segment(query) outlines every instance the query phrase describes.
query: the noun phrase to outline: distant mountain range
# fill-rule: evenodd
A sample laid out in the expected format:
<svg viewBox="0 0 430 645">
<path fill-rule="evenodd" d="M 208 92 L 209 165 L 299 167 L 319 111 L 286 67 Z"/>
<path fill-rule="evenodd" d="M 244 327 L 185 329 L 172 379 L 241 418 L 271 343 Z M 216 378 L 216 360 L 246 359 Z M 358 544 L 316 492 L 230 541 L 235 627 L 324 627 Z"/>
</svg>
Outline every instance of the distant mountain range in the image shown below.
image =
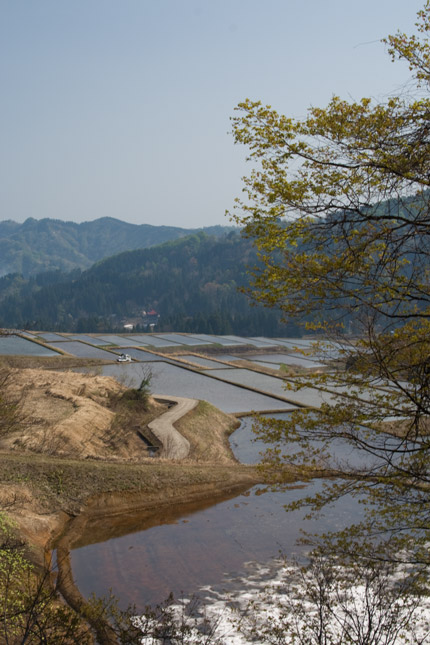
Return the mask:
<svg viewBox="0 0 430 645">
<path fill-rule="evenodd" d="M 133 324 L 135 328 L 146 329 L 149 324 L 156 324 L 158 331 L 173 331 L 275 336 L 300 333 L 294 323 L 283 324 L 279 310 L 250 305 L 249 299 L 245 294 L 250 278 L 249 272 L 258 264 L 257 252 L 250 239 L 242 237 L 236 227 L 218 226 L 192 230 L 174 227 L 129 224 L 113 218 L 101 218 L 80 224 L 49 219 L 40 220 L 28 219 L 22 224 L 10 221 L 0 222 L 0 326 L 77 332 L 120 331 L 125 324 Z M 404 221 L 415 216 L 417 209 L 426 207 L 430 195 L 426 193 L 399 201 L 391 200 L 371 208 L 382 216 L 401 217 Z M 413 266 L 413 252 L 404 269 L 406 277 Z M 343 319 L 345 324 L 352 322 L 352 313 Z M 338 214 L 329 215 L 335 220 Z"/>
<path fill-rule="evenodd" d="M 188 229 L 177 227 L 130 224 L 110 217 L 103 217 L 90 222 L 77 223 L 51 219 L 38 220 L 30 218 L 21 224 L 10 220 L 0 222 L 0 276 L 12 273 L 18 273 L 25 277 L 33 276 L 46 271 L 70 271 L 77 268 L 86 269 L 99 260 L 126 251 L 151 247 L 167 241 L 174 240 L 202 230 L 217 237 L 232 231 L 235 227 L 225 226 L 215 226 L 198 229 Z"/>
</svg>

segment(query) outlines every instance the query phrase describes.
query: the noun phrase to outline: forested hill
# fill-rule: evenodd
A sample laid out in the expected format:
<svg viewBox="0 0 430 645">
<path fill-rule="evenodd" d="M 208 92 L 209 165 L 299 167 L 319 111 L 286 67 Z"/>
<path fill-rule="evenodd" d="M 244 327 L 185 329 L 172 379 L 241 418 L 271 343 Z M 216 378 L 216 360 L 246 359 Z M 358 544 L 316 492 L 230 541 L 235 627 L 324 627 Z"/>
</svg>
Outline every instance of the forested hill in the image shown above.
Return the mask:
<svg viewBox="0 0 430 645">
<path fill-rule="evenodd" d="M 70 271 L 76 268 L 85 269 L 102 259 L 124 251 L 150 247 L 170 240 L 177 239 L 196 232 L 196 230 L 165 226 L 137 225 L 127 223 L 113 218 L 103 217 L 90 222 L 78 223 L 49 219 L 37 220 L 30 218 L 21 224 L 8 220 L 0 222 L 0 275 L 11 273 L 19 273 L 26 277 L 45 271 L 59 270 Z M 201 229 L 213 235 L 222 235 L 231 231 L 232 227 L 215 226 Z"/>
<path fill-rule="evenodd" d="M 121 329 L 125 321 L 131 321 L 144 329 L 145 321 L 143 311 L 155 310 L 159 315 L 157 331 L 174 330 L 191 332 L 257 334 L 275 335 L 287 333 L 287 328 L 279 323 L 280 313 L 261 307 L 251 307 L 248 298 L 238 290 L 249 282 L 246 270 L 256 264 L 256 255 L 250 241 L 233 232 L 220 239 L 200 233 L 155 247 L 127 252 L 99 262 L 88 270 L 75 275 L 45 274 L 26 280 L 17 275 L 0 278 L 0 293 L 1 303 L 0 326 L 77 332 Z"/>
</svg>

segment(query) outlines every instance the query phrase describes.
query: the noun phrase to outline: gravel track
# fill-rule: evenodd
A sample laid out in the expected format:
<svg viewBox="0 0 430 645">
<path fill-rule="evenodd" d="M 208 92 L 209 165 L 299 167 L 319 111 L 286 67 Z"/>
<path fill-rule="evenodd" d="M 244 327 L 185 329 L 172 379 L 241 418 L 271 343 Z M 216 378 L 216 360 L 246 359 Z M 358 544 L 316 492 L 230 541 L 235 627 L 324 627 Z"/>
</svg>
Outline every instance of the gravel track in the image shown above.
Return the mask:
<svg viewBox="0 0 430 645">
<path fill-rule="evenodd" d="M 173 424 L 186 414 L 197 406 L 199 400 L 181 397 L 169 396 L 168 397 L 153 395 L 154 399 L 161 402 L 170 402 L 175 404 L 169 410 L 147 425 L 150 429 L 163 444 L 163 456 L 170 459 L 179 460 L 184 459 L 188 456 L 190 449 L 190 442 L 184 437 L 174 428 Z"/>
</svg>

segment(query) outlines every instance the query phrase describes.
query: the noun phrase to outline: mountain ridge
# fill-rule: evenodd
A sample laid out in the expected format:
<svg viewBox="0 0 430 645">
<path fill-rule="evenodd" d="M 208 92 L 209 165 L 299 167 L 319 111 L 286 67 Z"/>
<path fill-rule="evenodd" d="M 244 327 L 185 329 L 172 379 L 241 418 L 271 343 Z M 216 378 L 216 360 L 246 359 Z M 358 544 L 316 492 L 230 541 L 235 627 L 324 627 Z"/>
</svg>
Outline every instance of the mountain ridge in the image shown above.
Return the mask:
<svg viewBox="0 0 430 645">
<path fill-rule="evenodd" d="M 87 269 L 96 262 L 125 251 L 151 247 L 201 231 L 219 237 L 235 229 L 235 227 L 218 225 L 193 229 L 170 226 L 157 226 L 149 224 L 132 224 L 113 217 L 103 217 L 80 223 L 49 218 L 44 218 L 39 220 L 29 217 L 22 223 L 6 220 L 0 221 L 0 276 L 16 272 L 27 278 L 46 271 L 71 271 L 75 269 Z"/>
</svg>

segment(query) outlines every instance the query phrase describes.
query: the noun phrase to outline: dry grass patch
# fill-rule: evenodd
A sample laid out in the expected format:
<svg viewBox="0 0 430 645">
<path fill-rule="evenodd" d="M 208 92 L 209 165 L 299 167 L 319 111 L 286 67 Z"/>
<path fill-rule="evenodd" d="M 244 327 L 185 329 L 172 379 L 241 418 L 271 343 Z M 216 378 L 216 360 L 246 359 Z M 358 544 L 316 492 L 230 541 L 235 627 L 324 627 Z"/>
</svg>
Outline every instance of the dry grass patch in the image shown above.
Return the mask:
<svg viewBox="0 0 430 645">
<path fill-rule="evenodd" d="M 261 479 L 254 470 L 246 466 L 216 465 L 168 462 L 151 459 L 139 464 L 129 464 L 88 460 L 77 460 L 54 458 L 41 455 L 0 454 L 0 487 L 9 500 L 13 500 L 13 494 L 17 495 L 17 506 L 24 504 L 26 500 L 34 506 L 37 500 L 37 510 L 42 513 L 52 513 L 61 510 L 70 513 L 77 513 L 88 498 L 104 494 L 139 492 L 146 495 L 159 494 L 167 498 L 179 498 L 181 489 L 188 489 L 193 486 L 211 483 L 220 488 L 227 484 L 249 480 L 250 483 Z"/>
<path fill-rule="evenodd" d="M 2 355 L 0 358 L 0 365 L 6 367 L 22 369 L 68 370 L 77 368 L 90 367 L 94 368 L 94 370 L 101 369 L 102 365 L 109 364 L 116 361 L 116 355 L 112 354 L 112 360 L 92 358 L 83 358 L 60 355 L 52 356 L 40 356 Z"/>
<path fill-rule="evenodd" d="M 145 407 L 135 405 L 123 396 L 128 391 L 113 378 L 95 375 L 34 369 L 8 369 L 10 377 L 4 385 L 3 395 L 14 401 L 18 401 L 21 423 L 0 437 L 0 449 L 14 451 L 28 451 L 65 457 L 100 458 L 111 460 L 139 460 L 147 456 L 146 444 L 137 436 L 137 430 L 164 411 L 164 407 L 150 399 Z"/>
<path fill-rule="evenodd" d="M 229 436 L 241 423 L 232 415 L 226 414 L 205 401 L 200 401 L 197 407 L 178 421 L 175 425 L 176 429 L 189 441 L 191 446 L 189 458 L 195 461 L 200 462 L 237 463 L 229 443 Z"/>
</svg>

